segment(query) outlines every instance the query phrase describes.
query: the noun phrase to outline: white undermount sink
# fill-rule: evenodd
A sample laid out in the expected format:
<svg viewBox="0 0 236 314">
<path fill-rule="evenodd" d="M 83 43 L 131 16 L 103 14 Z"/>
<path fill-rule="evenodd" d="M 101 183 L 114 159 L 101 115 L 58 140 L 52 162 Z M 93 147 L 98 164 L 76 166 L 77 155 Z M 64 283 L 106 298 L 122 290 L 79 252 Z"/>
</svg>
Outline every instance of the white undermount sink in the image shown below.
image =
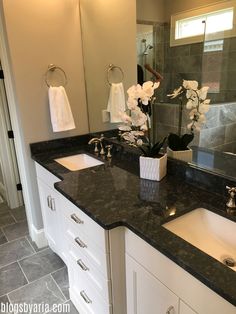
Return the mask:
<svg viewBox="0 0 236 314">
<path fill-rule="evenodd" d="M 104 164 L 103 162 L 96 159 L 86 154 L 76 154 L 78 155 L 74 155 L 56 159 L 54 159 L 56 162 L 62 165 L 66 168 L 72 171 L 75 171 L 84 169 L 100 165 Z"/>
<path fill-rule="evenodd" d="M 206 253 L 210 255 L 222 263 L 226 264 L 225 258 L 231 264 L 232 260 L 236 261 L 236 223 L 212 212 L 203 208 L 199 208 L 194 210 L 163 225 L 167 229 L 185 240 Z M 236 264 L 230 268 L 236 271 Z M 231 262 L 228 258 L 232 258 Z"/>
</svg>

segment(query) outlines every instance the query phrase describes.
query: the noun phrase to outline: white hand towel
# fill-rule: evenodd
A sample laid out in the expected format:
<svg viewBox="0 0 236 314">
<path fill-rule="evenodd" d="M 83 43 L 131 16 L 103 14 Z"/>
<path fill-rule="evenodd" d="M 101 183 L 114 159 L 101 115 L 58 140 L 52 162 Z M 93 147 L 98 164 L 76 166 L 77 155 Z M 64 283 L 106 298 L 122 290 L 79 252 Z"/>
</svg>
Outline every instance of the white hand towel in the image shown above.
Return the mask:
<svg viewBox="0 0 236 314">
<path fill-rule="evenodd" d="M 65 90 L 63 86 L 55 87 L 50 86 L 49 89 L 49 102 L 51 119 L 52 127 L 54 132 L 58 132 L 70 130 L 75 128 L 75 125 L 71 109 L 67 95 Z"/>
<path fill-rule="evenodd" d="M 110 89 L 109 99 L 108 102 L 107 111 L 110 112 L 110 122 L 113 123 L 118 123 L 122 122 L 121 118 L 120 113 L 125 111 L 126 110 L 126 106 L 125 99 L 123 83 L 112 83 Z"/>
</svg>

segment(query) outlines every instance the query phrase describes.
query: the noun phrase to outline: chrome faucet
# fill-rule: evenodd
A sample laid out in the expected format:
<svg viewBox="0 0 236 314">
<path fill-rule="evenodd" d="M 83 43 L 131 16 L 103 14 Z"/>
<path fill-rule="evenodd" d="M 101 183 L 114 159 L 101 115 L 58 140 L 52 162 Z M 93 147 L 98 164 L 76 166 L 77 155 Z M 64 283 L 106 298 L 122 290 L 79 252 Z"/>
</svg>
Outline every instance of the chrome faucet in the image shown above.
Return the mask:
<svg viewBox="0 0 236 314">
<path fill-rule="evenodd" d="M 105 135 L 101 134 L 100 138 L 96 137 L 91 139 L 88 143 L 90 145 L 94 143 L 95 143 L 95 147 L 94 152 L 99 153 L 101 154 L 99 155 L 104 155 L 105 153 L 103 143 L 104 136 Z M 97 146 L 97 145 L 100 144 L 100 153 Z"/>
<path fill-rule="evenodd" d="M 235 198 L 236 194 L 236 187 L 232 187 L 226 186 L 226 190 L 227 189 L 230 196 L 230 197 L 227 203 L 226 204 L 227 207 L 232 210 L 236 210 L 236 202 Z"/>
</svg>

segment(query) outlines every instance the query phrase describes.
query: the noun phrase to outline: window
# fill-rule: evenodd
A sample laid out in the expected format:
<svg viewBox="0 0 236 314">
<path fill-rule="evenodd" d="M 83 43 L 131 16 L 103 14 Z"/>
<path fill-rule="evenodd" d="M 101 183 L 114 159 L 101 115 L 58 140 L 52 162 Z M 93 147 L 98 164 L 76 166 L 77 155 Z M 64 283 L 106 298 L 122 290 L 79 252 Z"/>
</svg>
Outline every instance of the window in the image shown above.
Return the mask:
<svg viewBox="0 0 236 314">
<path fill-rule="evenodd" d="M 232 36 L 236 36 L 236 31 L 234 25 L 234 17 L 236 13 L 235 4 L 236 6 L 236 1 L 234 0 L 233 1 L 229 1 L 218 4 L 176 14 L 171 17 L 171 33 L 170 40 L 171 46 L 181 45 L 186 44 L 200 42 L 205 40 L 204 36 L 207 35 L 206 37 L 214 36 L 213 39 L 218 39 Z"/>
</svg>

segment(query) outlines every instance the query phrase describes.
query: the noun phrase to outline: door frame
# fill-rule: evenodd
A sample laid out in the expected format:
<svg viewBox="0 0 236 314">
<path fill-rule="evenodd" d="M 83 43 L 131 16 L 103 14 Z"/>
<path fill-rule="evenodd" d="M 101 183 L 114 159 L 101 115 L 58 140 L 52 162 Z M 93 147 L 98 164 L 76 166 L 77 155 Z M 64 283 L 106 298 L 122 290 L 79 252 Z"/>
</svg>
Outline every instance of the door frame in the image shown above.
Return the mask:
<svg viewBox="0 0 236 314">
<path fill-rule="evenodd" d="M 15 208 L 21 206 L 23 203 L 22 192 L 17 190 L 17 186 L 20 182 L 20 180 L 17 163 L 14 144 L 14 140 L 8 138 L 8 131 L 11 130 L 11 124 L 8 110 L 8 106 L 5 89 L 4 82 L 3 78 L 0 81 L 0 135 L 1 133 L 0 142 L 0 153 L 1 169 L 3 176 L 3 182 L 4 186 L 2 187 L 0 182 L 0 188 L 1 192 L 5 192 L 3 196 L 6 198 L 7 203 L 10 208 Z"/>
<path fill-rule="evenodd" d="M 18 166 L 22 184 L 23 190 L 23 195 L 25 206 L 30 236 L 34 239 L 35 237 L 34 235 L 35 233 L 33 229 L 33 218 L 31 208 L 34 207 L 34 200 L 31 192 L 30 181 L 29 176 L 31 175 L 27 171 L 28 167 L 27 162 L 27 154 L 26 145 L 24 141 L 23 133 L 20 122 L 20 118 L 17 109 L 17 99 L 15 95 L 14 84 L 10 60 L 10 56 L 8 50 L 8 44 L 4 20 L 4 15 L 3 4 L 1 1 L 0 6 L 0 57 L 4 73 L 5 81 L 5 86 L 7 98 L 9 106 L 8 105 L 12 126 L 15 136 L 15 143 L 16 155 L 18 162 Z"/>
</svg>

